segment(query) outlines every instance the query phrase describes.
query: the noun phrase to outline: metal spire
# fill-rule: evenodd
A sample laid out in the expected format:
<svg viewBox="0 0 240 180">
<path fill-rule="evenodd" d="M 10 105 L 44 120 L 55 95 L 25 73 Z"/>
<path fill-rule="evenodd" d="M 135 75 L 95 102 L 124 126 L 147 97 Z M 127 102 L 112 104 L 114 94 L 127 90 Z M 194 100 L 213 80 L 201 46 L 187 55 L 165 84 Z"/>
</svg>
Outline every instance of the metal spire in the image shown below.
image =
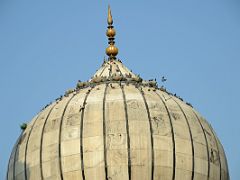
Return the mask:
<svg viewBox="0 0 240 180">
<path fill-rule="evenodd" d="M 111 12 L 110 6 L 108 6 L 108 16 L 107 20 L 108 24 L 108 28 L 106 34 L 108 38 L 109 42 L 108 41 L 109 46 L 106 49 L 106 53 L 109 57 L 109 61 L 110 60 L 116 59 L 116 55 L 118 54 L 118 49 L 119 48 L 115 47 L 115 43 L 114 38 L 116 34 L 116 32 L 113 25 L 111 24 L 113 24 L 113 20 Z"/>
</svg>

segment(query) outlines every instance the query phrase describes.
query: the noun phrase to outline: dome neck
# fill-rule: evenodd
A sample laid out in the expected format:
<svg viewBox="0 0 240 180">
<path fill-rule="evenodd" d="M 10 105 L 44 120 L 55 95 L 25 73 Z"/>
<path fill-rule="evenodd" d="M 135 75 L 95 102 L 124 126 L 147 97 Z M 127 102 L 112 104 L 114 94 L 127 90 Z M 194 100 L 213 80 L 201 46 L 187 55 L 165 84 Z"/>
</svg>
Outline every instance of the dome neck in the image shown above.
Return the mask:
<svg viewBox="0 0 240 180">
<path fill-rule="evenodd" d="M 93 76 L 91 80 L 95 79 L 96 78 L 108 80 L 113 80 L 113 79 L 121 81 L 124 78 L 136 78 L 139 76 L 135 74 L 124 65 L 121 60 L 117 59 L 110 59 L 108 60 L 104 60 L 104 61 L 100 69 L 98 69 L 96 73 Z"/>
</svg>

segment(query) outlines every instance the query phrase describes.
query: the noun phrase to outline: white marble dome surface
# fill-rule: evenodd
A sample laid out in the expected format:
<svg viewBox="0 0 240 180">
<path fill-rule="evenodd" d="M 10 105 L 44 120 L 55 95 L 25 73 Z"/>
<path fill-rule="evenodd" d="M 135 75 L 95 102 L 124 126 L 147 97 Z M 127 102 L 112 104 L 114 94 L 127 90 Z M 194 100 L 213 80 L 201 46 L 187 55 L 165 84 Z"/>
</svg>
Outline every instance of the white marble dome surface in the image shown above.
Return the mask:
<svg viewBox="0 0 240 180">
<path fill-rule="evenodd" d="M 36 115 L 28 124 L 26 129 L 22 132 L 13 149 L 9 162 L 7 176 L 7 180 L 125 180 L 229 180 L 227 162 L 223 148 L 213 129 L 203 117 L 188 103 L 168 92 L 163 88 L 158 88 L 155 81 L 145 81 L 127 69 L 120 60 L 107 60 L 91 79 L 87 82 L 79 82 L 76 89 L 68 91 L 65 96 L 59 98 Z"/>
</svg>

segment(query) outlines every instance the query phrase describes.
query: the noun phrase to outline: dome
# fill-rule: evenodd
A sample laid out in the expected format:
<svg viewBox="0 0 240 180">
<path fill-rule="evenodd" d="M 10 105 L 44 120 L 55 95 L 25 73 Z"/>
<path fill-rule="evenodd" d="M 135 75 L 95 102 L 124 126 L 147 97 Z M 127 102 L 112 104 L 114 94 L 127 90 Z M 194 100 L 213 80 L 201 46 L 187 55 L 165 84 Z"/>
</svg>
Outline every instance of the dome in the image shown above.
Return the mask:
<svg viewBox="0 0 240 180">
<path fill-rule="evenodd" d="M 40 179 L 53 180 L 131 180 L 174 180 L 208 180 L 229 180 L 227 162 L 223 148 L 213 129 L 209 124 L 190 104 L 185 102 L 180 98 L 170 93 L 163 87 L 159 88 L 154 80 L 146 81 L 132 72 L 118 59 L 110 56 L 109 60 L 105 60 L 101 67 L 88 82 L 78 82 L 76 89 L 68 91 L 54 102 L 44 108 L 29 122 L 17 141 L 12 151 L 9 162 L 7 174 L 7 180 L 36 180 Z"/>
</svg>

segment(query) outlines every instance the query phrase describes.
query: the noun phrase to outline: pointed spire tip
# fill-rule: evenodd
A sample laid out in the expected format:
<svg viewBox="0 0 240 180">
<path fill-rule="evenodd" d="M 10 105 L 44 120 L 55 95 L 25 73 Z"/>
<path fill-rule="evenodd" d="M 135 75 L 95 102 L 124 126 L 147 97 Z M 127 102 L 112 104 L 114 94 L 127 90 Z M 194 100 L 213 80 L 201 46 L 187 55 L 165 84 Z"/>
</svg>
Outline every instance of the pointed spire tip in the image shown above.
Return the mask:
<svg viewBox="0 0 240 180">
<path fill-rule="evenodd" d="M 113 21 L 111 11 L 110 5 L 108 5 L 108 19 L 107 20 L 109 25 L 112 25 L 113 23 Z"/>
</svg>

